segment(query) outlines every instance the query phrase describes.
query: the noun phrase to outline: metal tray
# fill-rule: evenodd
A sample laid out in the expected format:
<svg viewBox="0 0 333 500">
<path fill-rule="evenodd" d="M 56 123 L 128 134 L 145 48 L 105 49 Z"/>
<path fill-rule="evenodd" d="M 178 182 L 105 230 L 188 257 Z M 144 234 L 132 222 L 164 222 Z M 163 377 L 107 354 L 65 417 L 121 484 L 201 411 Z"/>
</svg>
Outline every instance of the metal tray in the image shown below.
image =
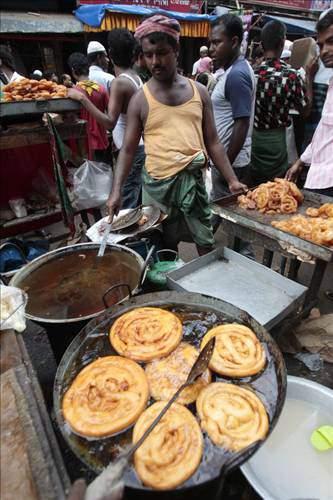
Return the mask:
<svg viewBox="0 0 333 500">
<path fill-rule="evenodd" d="M 212 208 L 213 212 L 222 218 L 234 223 L 255 231 L 279 242 L 284 249 L 289 246 L 306 253 L 313 257 L 329 262 L 333 261 L 333 247 L 322 246 L 306 240 L 287 232 L 275 228 L 270 224 L 274 220 L 281 220 L 289 218 L 294 215 L 281 214 L 271 215 L 263 214 L 256 210 L 249 210 L 239 207 L 237 200 L 238 195 L 232 195 L 213 201 Z M 297 213 L 304 215 L 307 207 L 318 207 L 325 203 L 332 203 L 332 198 L 321 195 L 304 190 L 304 200 L 302 204 L 298 209 Z"/>
<path fill-rule="evenodd" d="M 299 308 L 303 302 L 307 288 L 286 278 L 266 267 L 227 248 L 218 248 L 212 252 L 194 260 L 167 275 L 167 283 L 170 289 L 181 291 L 199 292 L 226 301 L 247 312 L 266 328 L 270 329 L 292 312 Z"/>
<path fill-rule="evenodd" d="M 78 111 L 81 107 L 80 103 L 68 98 L 61 98 L 57 99 L 25 101 L 15 102 L 0 102 L 0 116 L 1 118 L 25 115 L 42 114 L 45 112 L 52 112 L 57 113 L 69 111 Z"/>
<path fill-rule="evenodd" d="M 332 451 L 318 452 L 311 447 L 310 438 L 312 431 L 318 426 L 330 421 L 333 414 L 333 390 L 315 382 L 299 377 L 287 376 L 287 395 L 281 418 L 273 433 L 254 457 L 249 460 L 241 469 L 246 478 L 262 498 L 266 500 L 297 499 L 310 499 L 331 500 L 333 489 L 332 458 Z M 266 469 L 261 465 L 268 463 Z M 300 406 L 295 408 L 296 401 Z"/>
</svg>

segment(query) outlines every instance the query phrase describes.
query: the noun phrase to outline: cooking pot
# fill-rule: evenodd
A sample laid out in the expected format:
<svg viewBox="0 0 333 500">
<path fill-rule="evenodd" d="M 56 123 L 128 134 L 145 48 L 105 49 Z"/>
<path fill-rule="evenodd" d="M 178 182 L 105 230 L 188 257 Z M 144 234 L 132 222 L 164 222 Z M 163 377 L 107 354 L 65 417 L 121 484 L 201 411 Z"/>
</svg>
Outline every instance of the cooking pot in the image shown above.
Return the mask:
<svg viewBox="0 0 333 500">
<path fill-rule="evenodd" d="M 54 324 L 63 324 L 86 321 L 94 317 L 107 308 L 137 293 L 145 276 L 145 262 L 139 254 L 127 247 L 120 245 L 107 245 L 104 257 L 96 257 L 100 245 L 92 243 L 83 243 L 65 247 L 46 253 L 24 267 L 11 279 L 10 284 L 26 291 L 29 298 L 26 310 L 26 317 L 41 323 Z"/>
<path fill-rule="evenodd" d="M 219 324 L 236 322 L 250 327 L 264 346 L 267 362 L 263 371 L 254 376 L 235 380 L 234 383 L 245 385 L 256 393 L 264 403 L 269 419 L 269 435 L 272 431 L 283 408 L 286 391 L 286 370 L 282 354 L 274 340 L 262 326 L 245 312 L 222 300 L 195 293 L 166 291 L 136 296 L 120 304 L 115 304 L 85 325 L 67 349 L 58 367 L 54 385 L 54 409 L 59 428 L 67 444 L 80 460 L 84 462 L 94 473 L 99 473 L 106 465 L 116 460 L 121 450 L 131 442 L 131 429 L 126 430 L 115 436 L 101 439 L 87 439 L 72 432 L 65 420 L 62 411 L 62 399 L 74 379 L 83 368 L 101 356 L 116 355 L 109 340 L 110 327 L 118 317 L 138 307 L 161 307 L 177 314 L 183 325 L 184 340 L 198 348 L 202 338 L 209 329 Z M 204 435 L 204 454 L 200 465 L 195 473 L 183 484 L 173 490 L 161 491 L 154 490 L 142 484 L 135 473 L 132 462 L 123 475 L 126 487 L 125 498 L 131 500 L 181 500 L 222 499 L 221 490 L 223 483 L 221 475 L 227 459 L 235 459 L 233 466 L 240 466 L 256 449 L 251 447 L 249 455 L 238 456 L 212 444 L 207 435 Z M 230 382 L 230 378 L 214 374 L 214 380 Z M 189 409 L 196 412 L 192 404 Z"/>
</svg>

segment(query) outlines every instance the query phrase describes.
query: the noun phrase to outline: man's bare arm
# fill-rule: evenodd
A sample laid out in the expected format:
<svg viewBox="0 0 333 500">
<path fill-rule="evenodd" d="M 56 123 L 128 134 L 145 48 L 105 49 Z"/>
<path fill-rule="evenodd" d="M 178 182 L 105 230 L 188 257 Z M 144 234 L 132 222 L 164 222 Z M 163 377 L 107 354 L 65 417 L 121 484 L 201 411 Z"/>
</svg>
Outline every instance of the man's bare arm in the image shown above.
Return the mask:
<svg viewBox="0 0 333 500">
<path fill-rule="evenodd" d="M 229 185 L 230 192 L 234 192 L 246 189 L 245 185 L 239 182 L 231 166 L 230 162 L 223 146 L 219 140 L 214 120 L 211 100 L 206 88 L 199 84 L 196 84 L 200 93 L 203 105 L 203 132 L 205 145 L 209 156 Z"/>
<path fill-rule="evenodd" d="M 113 130 L 118 120 L 120 114 L 124 108 L 125 104 L 130 100 L 133 88 L 125 81 L 116 78 L 113 82 L 108 105 L 108 110 L 107 114 L 102 112 L 91 102 L 86 94 L 82 93 L 75 89 L 69 89 L 68 96 L 73 99 L 78 100 L 96 120 L 102 126 L 109 130 Z"/>
<path fill-rule="evenodd" d="M 110 117 L 105 113 L 99 110 L 89 99 L 87 95 L 81 92 L 74 88 L 70 88 L 68 91 L 68 97 L 81 103 L 85 108 L 96 120 L 100 124 L 107 129 L 112 130 L 115 125 L 114 121 L 110 119 Z"/>
<path fill-rule="evenodd" d="M 118 120 L 119 116 L 122 112 L 127 112 L 127 106 L 132 96 L 135 92 L 133 88 L 133 83 L 129 82 L 124 78 L 116 78 L 112 84 L 112 90 L 111 90 L 108 108 L 108 116 L 113 124 L 112 129 L 114 128 Z"/>
<path fill-rule="evenodd" d="M 139 144 L 143 129 L 141 117 L 141 111 L 143 95 L 143 92 L 138 92 L 132 99 L 129 104 L 127 113 L 128 117 L 125 135 L 123 145 L 119 154 L 115 170 L 115 174 L 113 182 L 111 194 L 107 203 L 109 214 L 111 218 L 116 214 L 117 214 L 121 205 L 121 189 L 130 171 L 137 148 Z"/>
</svg>

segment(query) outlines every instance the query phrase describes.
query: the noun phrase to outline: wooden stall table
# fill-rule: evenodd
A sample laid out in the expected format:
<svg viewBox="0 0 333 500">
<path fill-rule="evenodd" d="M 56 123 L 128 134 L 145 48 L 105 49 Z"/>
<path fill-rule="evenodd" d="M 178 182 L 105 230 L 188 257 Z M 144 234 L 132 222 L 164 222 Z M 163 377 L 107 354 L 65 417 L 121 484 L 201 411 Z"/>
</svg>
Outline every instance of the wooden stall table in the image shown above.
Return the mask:
<svg viewBox="0 0 333 500">
<path fill-rule="evenodd" d="M 23 198 L 31 192 L 32 176 L 37 174 L 39 168 L 43 168 L 53 183 L 53 167 L 50 143 L 50 134 L 48 128 L 39 121 L 29 123 L 10 125 L 7 130 L 2 130 L 0 134 L 0 143 L 1 165 L 0 177 L 2 180 L 2 184 L 6 186 L 6 194 L 7 199 L 0 200 L 4 205 L 10 198 Z M 51 224 L 62 221 L 62 215 L 60 207 L 41 210 L 24 217 L 11 220 L 2 224 L 0 231 L 1 238 L 6 238 L 32 231 L 36 231 Z M 67 141 L 69 145 L 75 149 L 75 157 L 79 166 L 86 154 L 86 122 L 81 119 L 74 122 L 56 124 L 57 130 L 63 141 Z M 37 162 L 30 175 L 29 170 L 29 160 Z M 13 166 L 10 161 L 13 151 L 17 158 L 17 162 Z"/>
<path fill-rule="evenodd" d="M 0 331 L 0 374 L 1 394 L 0 431 L 1 447 L 0 451 L 1 469 L 0 496 L 2 500 L 63 500 L 70 485 L 66 470 L 53 431 L 46 409 L 40 387 L 25 348 L 22 338 L 13 331 Z"/>
<path fill-rule="evenodd" d="M 296 280 L 298 266 L 296 258 L 302 261 L 312 263 L 314 267 L 308 291 L 304 301 L 303 314 L 307 314 L 316 304 L 318 294 L 328 263 L 333 261 L 333 247 L 322 246 L 275 228 L 270 224 L 274 220 L 286 219 L 291 215 L 270 215 L 262 214 L 256 210 L 246 210 L 237 205 L 237 195 L 232 195 L 214 201 L 212 205 L 213 212 L 221 218 L 221 225 L 226 233 L 233 238 L 231 246 L 238 251 L 241 240 L 260 246 L 264 249 L 262 263 L 271 268 L 275 251 L 292 260 L 288 274 L 288 278 Z M 330 198 L 303 190 L 304 200 L 297 213 L 304 214 L 308 207 L 318 207 L 322 204 L 332 202 Z"/>
</svg>

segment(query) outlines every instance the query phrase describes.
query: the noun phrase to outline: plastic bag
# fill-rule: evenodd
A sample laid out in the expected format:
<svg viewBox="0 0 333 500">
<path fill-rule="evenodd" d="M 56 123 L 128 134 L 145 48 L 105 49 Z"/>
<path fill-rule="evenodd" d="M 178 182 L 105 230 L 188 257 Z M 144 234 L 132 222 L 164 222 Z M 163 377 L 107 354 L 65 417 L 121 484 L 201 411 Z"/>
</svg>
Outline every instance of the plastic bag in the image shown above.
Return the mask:
<svg viewBox="0 0 333 500">
<path fill-rule="evenodd" d="M 99 207 L 105 204 L 110 194 L 112 185 L 113 175 L 112 168 L 108 164 L 86 160 L 75 172 L 73 178 L 73 196 L 74 194 L 73 206 L 75 209 L 80 210 Z"/>
<path fill-rule="evenodd" d="M 1 299 L 0 304 L 1 308 L 0 313 L 0 330 L 14 329 L 18 332 L 24 331 L 26 327 L 25 312 L 25 308 L 28 296 L 25 292 L 18 288 L 4 285 L 0 285 L 0 295 Z"/>
</svg>

